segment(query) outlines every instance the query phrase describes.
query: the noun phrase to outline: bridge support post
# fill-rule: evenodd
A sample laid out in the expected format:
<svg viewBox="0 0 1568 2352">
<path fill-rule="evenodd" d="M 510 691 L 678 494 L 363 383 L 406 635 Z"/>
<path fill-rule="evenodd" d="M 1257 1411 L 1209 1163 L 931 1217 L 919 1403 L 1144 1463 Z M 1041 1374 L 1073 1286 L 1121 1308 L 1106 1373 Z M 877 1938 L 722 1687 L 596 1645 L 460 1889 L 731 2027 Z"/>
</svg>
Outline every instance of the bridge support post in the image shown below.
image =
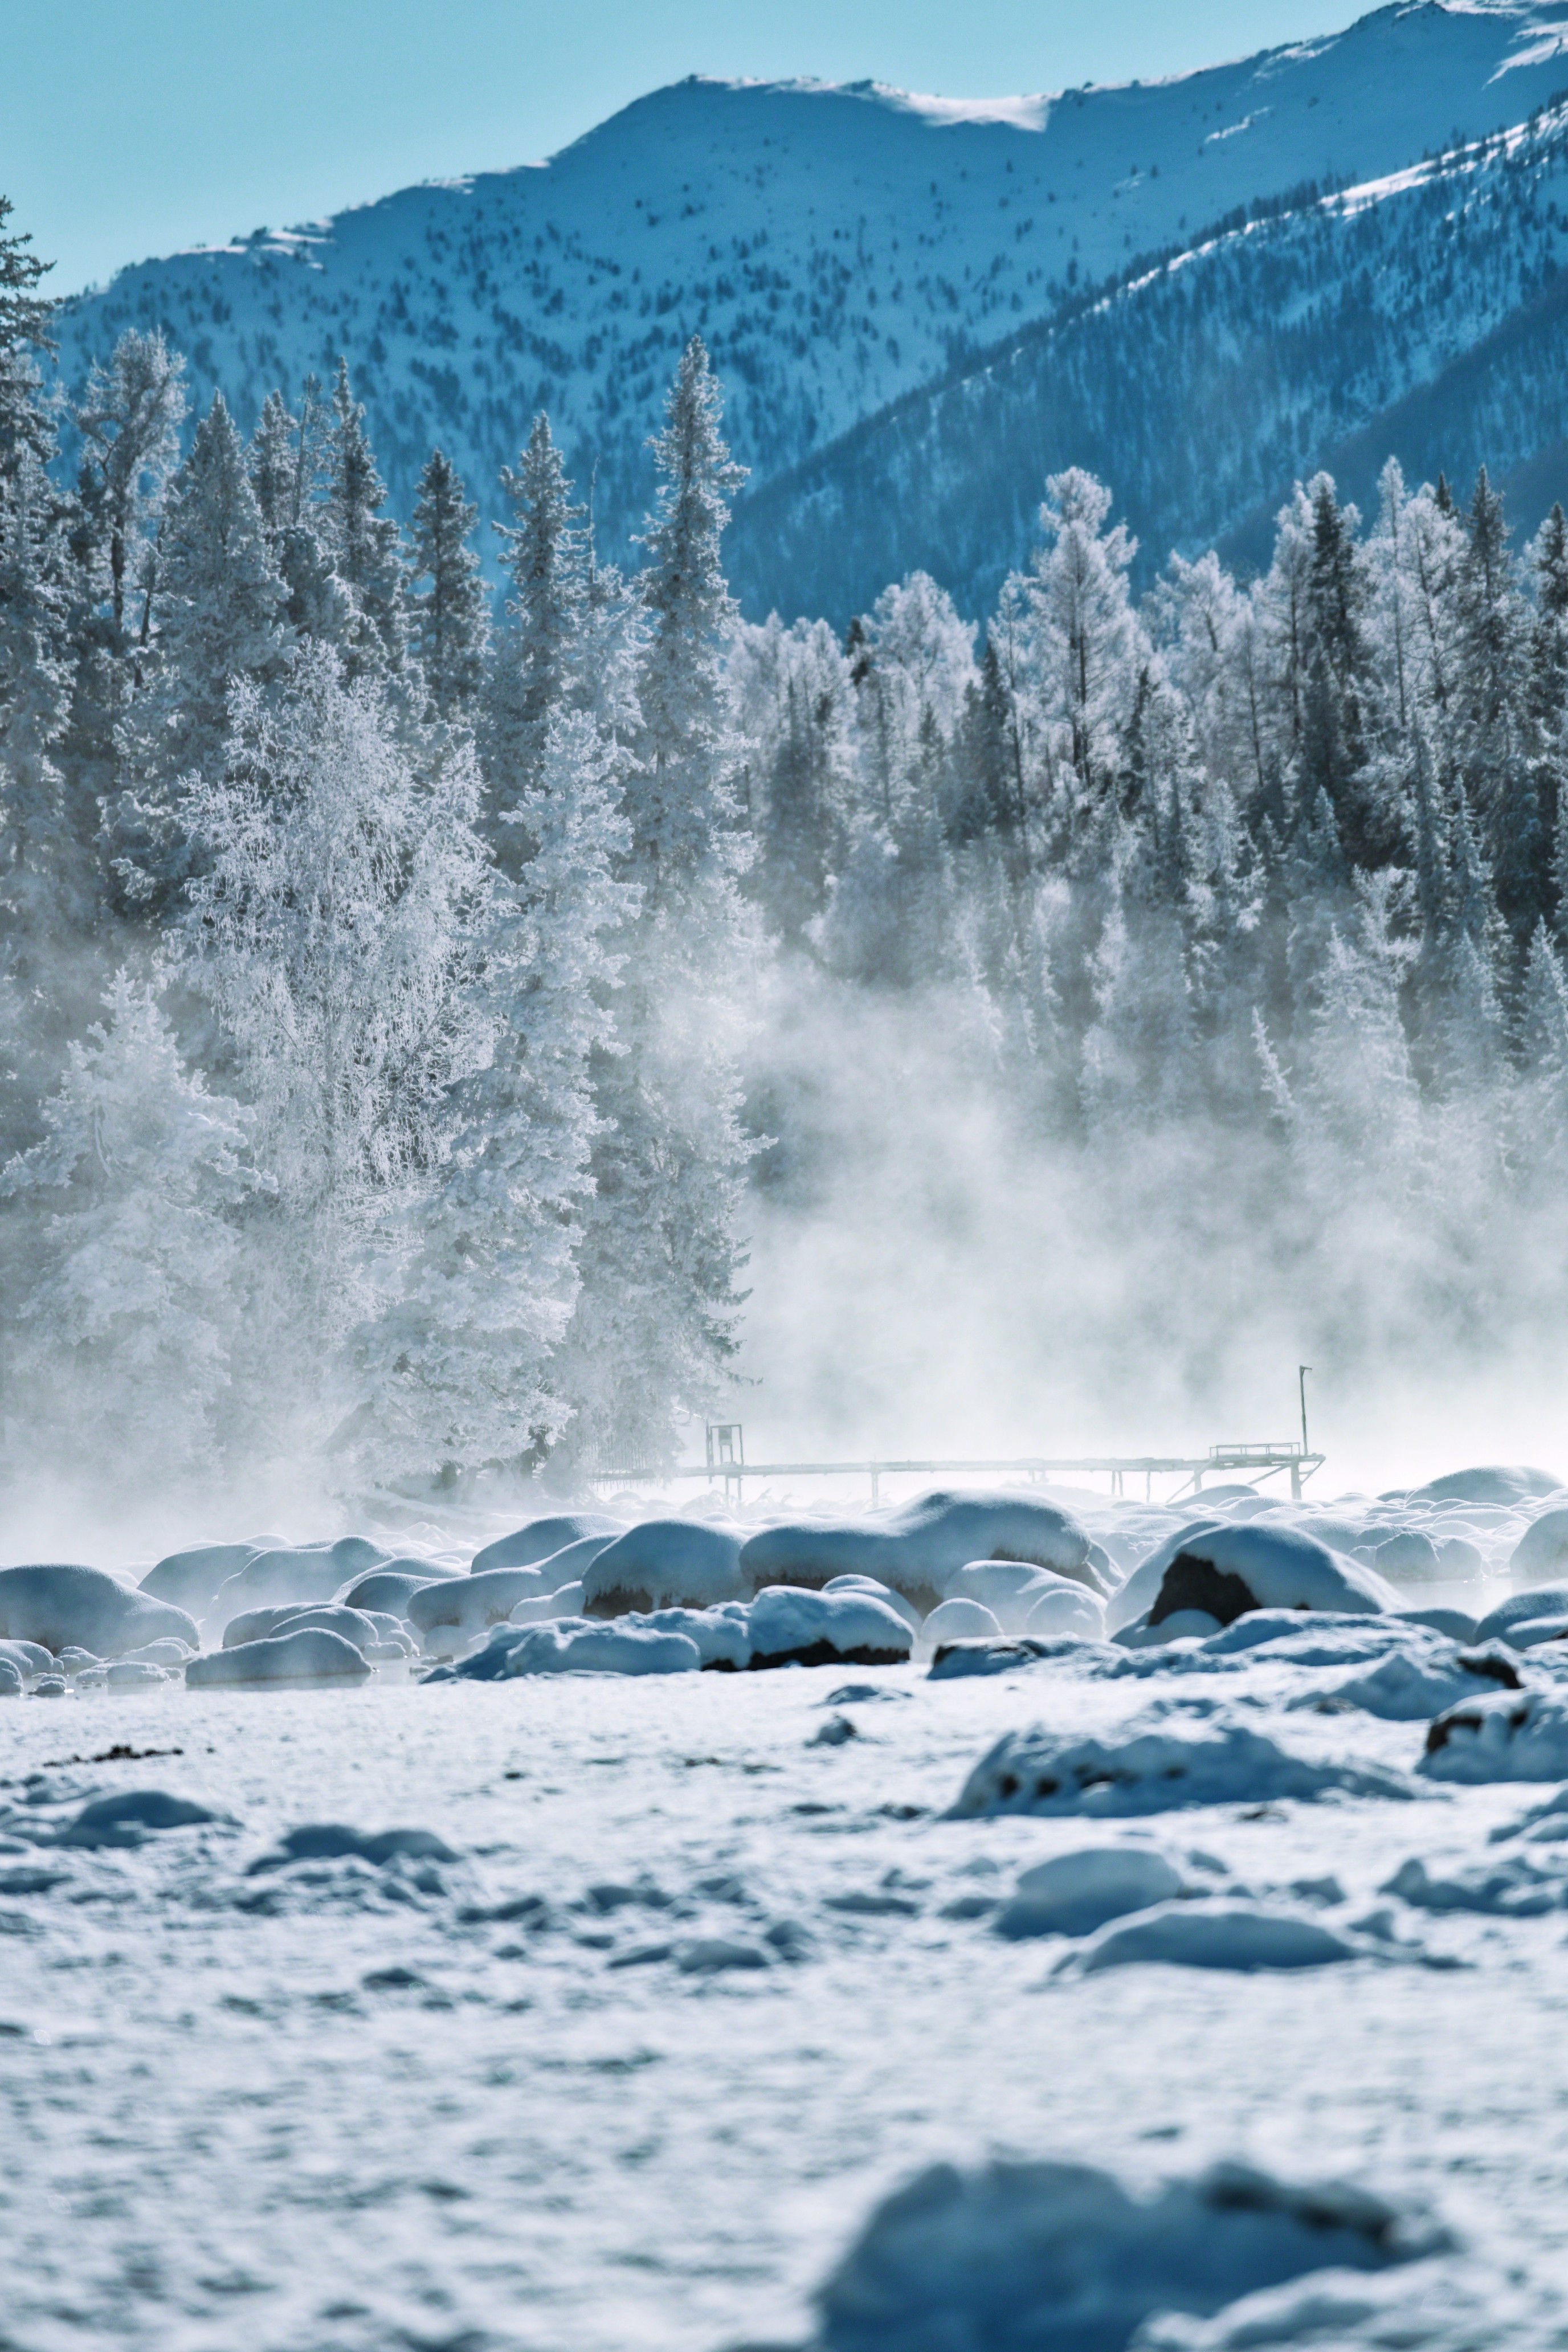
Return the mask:
<svg viewBox="0 0 1568 2352">
<path fill-rule="evenodd" d="M 1293 1501 L 1299 1503 L 1301 1498 L 1300 1467 L 1299 1460 L 1293 1460 L 1290 1465 L 1289 1472 L 1291 1497 Z"/>
</svg>

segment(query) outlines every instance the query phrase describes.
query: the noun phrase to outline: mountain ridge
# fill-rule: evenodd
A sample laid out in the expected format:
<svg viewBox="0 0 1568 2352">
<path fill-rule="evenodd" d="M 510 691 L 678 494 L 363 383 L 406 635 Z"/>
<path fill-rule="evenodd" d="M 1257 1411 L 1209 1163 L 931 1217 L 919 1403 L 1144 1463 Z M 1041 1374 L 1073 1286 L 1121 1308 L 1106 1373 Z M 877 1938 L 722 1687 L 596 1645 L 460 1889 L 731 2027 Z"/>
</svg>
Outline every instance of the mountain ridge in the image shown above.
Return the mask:
<svg viewBox="0 0 1568 2352">
<path fill-rule="evenodd" d="M 1419 164 L 1424 152 L 1522 120 L 1568 80 L 1568 0 L 1511 0 L 1476 9 L 1421 0 L 1380 9 L 1344 30 L 1173 78 L 1003 100 L 946 100 L 873 83 L 683 81 L 644 96 L 542 163 L 407 188 L 322 221 L 137 264 L 61 307 L 59 373 L 74 385 L 126 326 L 158 327 L 186 354 L 195 408 L 220 386 L 244 427 L 275 383 L 289 394 L 346 353 L 400 517 L 432 443 L 446 446 L 489 519 L 500 519 L 498 479 L 540 405 L 549 408 L 572 472 L 595 492 L 603 553 L 623 562 L 652 485 L 645 446 L 682 342 L 702 331 L 728 391 L 728 431 L 752 479 L 746 504 L 907 397 L 935 394 L 1016 329 L 1050 329 L 1139 256 L 1168 252 L 1212 225 L 1309 182 L 1369 181 Z M 744 566 L 748 609 L 805 593 Z"/>
</svg>

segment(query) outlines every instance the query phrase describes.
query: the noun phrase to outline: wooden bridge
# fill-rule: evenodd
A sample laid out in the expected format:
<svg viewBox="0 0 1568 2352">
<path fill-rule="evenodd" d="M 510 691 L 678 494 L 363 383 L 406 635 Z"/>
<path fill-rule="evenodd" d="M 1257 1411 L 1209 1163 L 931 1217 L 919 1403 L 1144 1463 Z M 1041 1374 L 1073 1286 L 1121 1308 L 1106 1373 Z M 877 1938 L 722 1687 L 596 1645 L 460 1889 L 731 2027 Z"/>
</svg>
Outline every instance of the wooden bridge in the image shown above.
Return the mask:
<svg viewBox="0 0 1568 2352">
<path fill-rule="evenodd" d="M 743 1481 L 852 1476 L 868 1476 L 872 1506 L 879 1504 L 880 1479 L 889 1475 L 943 1476 L 957 1475 L 1037 1480 L 1072 1475 L 1110 1474 L 1113 1496 L 1123 1496 L 1127 1475 L 1143 1475 L 1148 1500 L 1153 1475 L 1178 1475 L 1182 1482 L 1169 1499 L 1201 1494 L 1205 1478 L 1226 1473 L 1252 1483 L 1282 1471 L 1288 1473 L 1292 1500 L 1300 1500 L 1303 1481 L 1321 1466 L 1325 1457 L 1293 1441 L 1217 1444 L 1202 1456 L 1169 1455 L 1051 1457 L 888 1459 L 746 1463 L 740 1424 L 710 1425 L 705 1463 L 665 1468 L 603 1468 L 586 1472 L 594 1485 L 661 1485 L 685 1479 L 724 1483 L 726 1496 L 743 1500 Z"/>
</svg>

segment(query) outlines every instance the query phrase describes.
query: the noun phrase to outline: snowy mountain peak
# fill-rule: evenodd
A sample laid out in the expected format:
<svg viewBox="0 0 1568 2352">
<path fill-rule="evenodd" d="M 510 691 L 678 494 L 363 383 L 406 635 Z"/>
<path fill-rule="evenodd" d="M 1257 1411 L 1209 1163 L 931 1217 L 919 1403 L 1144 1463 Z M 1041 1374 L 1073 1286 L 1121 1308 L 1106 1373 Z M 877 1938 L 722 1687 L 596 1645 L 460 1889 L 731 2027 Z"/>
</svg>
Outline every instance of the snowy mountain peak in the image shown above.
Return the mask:
<svg viewBox="0 0 1568 2352">
<path fill-rule="evenodd" d="M 1467 6 L 1426 4 L 1380 9 L 1343 32 L 1171 79 L 976 101 L 909 93 L 879 82 L 683 80 L 640 98 L 545 163 L 413 187 L 323 221 L 136 266 L 65 309 L 59 368 L 74 383 L 125 326 L 159 327 L 186 355 L 196 405 L 219 387 L 247 426 L 274 384 L 289 394 L 346 353 L 400 512 L 432 443 L 445 447 L 487 509 L 538 407 L 547 407 L 578 479 L 597 467 L 597 509 L 605 554 L 622 555 L 649 491 L 645 443 L 682 343 L 702 332 L 726 384 L 728 430 L 757 490 L 897 402 L 960 373 L 1008 335 L 1064 315 L 1139 262 L 1188 245 L 1226 220 L 1331 187 L 1379 183 L 1454 143 L 1519 123 L 1568 86 L 1568 0 Z"/>
</svg>

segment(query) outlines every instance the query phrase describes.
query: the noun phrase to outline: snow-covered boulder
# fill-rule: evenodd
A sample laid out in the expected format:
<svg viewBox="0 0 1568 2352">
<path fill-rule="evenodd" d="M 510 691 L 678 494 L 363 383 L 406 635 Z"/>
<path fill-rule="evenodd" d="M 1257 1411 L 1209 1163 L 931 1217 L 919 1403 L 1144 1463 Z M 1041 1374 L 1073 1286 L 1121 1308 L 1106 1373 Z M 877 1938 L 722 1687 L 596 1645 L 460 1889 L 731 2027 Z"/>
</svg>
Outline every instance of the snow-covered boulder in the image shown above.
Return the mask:
<svg viewBox="0 0 1568 2352">
<path fill-rule="evenodd" d="M 410 1594 L 404 1614 L 427 1648 L 458 1648 L 492 1625 L 505 1622 L 520 1601 L 539 1599 L 547 1600 L 556 1586 L 540 1567 L 495 1570 L 426 1584 Z"/>
<path fill-rule="evenodd" d="M 171 1678 L 169 1673 L 161 1666 L 142 1660 L 121 1659 L 111 1663 L 102 1669 L 93 1671 L 92 1685 L 97 1687 L 98 1676 L 101 1672 L 102 1686 L 112 1692 L 123 1692 L 152 1687 Z"/>
<path fill-rule="evenodd" d="M 616 1675 L 663 1675 L 699 1671 L 702 1661 L 697 1642 L 683 1633 L 657 1630 L 645 1624 L 607 1623 L 565 1619 L 522 1629 L 521 1638 L 508 1649 L 505 1678 L 543 1674 L 581 1673 Z"/>
<path fill-rule="evenodd" d="M 985 1677 L 1033 1666 L 1054 1655 L 1073 1653 L 1081 1646 L 1071 1635 L 1047 1643 L 1028 1636 L 951 1636 L 943 1638 L 935 1650 L 929 1678 L 937 1681 Z"/>
<path fill-rule="evenodd" d="M 1449 1868 L 1417 1856 L 1407 1859 L 1379 1889 L 1416 1908 L 1436 1914 L 1465 1912 L 1504 1917 L 1535 1917 L 1568 1905 L 1568 1878 L 1560 1863 L 1543 1864 L 1531 1856 L 1517 1853 L 1497 1860 Z"/>
<path fill-rule="evenodd" d="M 1003 1629 L 994 1612 L 976 1599 L 951 1598 L 942 1602 L 922 1622 L 921 1638 L 925 1645 L 934 1650 L 954 1641 L 981 1640 L 1001 1635 Z"/>
<path fill-rule="evenodd" d="M 1401 1601 L 1396 1590 L 1374 1570 L 1338 1553 L 1310 1535 L 1274 1520 L 1236 1525 L 1197 1522 L 1172 1536 L 1134 1571 L 1106 1612 L 1112 1633 L 1135 1628 L 1154 1633 L 1184 1612 L 1200 1612 L 1214 1621 L 1213 1632 L 1256 1610 L 1283 1610 L 1362 1614 L 1397 1610 Z"/>
<path fill-rule="evenodd" d="M 369 1679 L 374 1670 L 359 1649 L 341 1634 L 321 1628 L 307 1628 L 218 1650 L 191 1660 L 184 1670 L 187 1689 L 273 1685 L 358 1685 Z"/>
<path fill-rule="evenodd" d="M 226 1649 L 310 1628 L 340 1633 L 373 1663 L 388 1663 L 413 1654 L 414 1644 L 394 1618 L 330 1603 L 303 1608 L 288 1607 L 250 1612 L 225 1628 L 221 1646 Z"/>
<path fill-rule="evenodd" d="M 1512 1552 L 1509 1564 L 1509 1576 L 1517 1586 L 1534 1587 L 1549 1583 L 1555 1578 L 1568 1577 L 1568 1507 L 1553 1507 L 1541 1514 L 1525 1531 Z"/>
<path fill-rule="evenodd" d="M 141 1581 L 140 1590 L 151 1596 L 185 1610 L 198 1620 L 205 1616 L 221 1586 L 263 1548 L 255 1542 L 205 1544 L 189 1548 L 162 1559 Z"/>
<path fill-rule="evenodd" d="M 1476 1636 L 1478 1621 L 1469 1613 L 1445 1605 L 1427 1609 L 1419 1608 L 1403 1609 L 1396 1613 L 1401 1620 L 1426 1628 L 1457 1642 L 1471 1642 Z"/>
<path fill-rule="evenodd" d="M 1414 1583 L 1433 1581 L 1444 1573 L 1438 1547 L 1430 1535 L 1418 1528 L 1407 1528 L 1390 1532 L 1375 1531 L 1375 1538 L 1357 1546 L 1357 1555 L 1391 1581 Z"/>
<path fill-rule="evenodd" d="M 1118 1966 L 1152 1963 L 1242 1971 L 1313 1968 L 1360 1958 L 1376 1949 L 1300 1912 L 1240 1899 L 1195 1904 L 1179 1903 L 1158 1906 L 1100 1930 L 1063 1964 L 1064 1970 L 1086 1974 Z"/>
<path fill-rule="evenodd" d="M 705 1610 L 670 1608 L 626 1620 L 630 1628 L 681 1634 L 696 1643 L 702 1671 L 743 1671 L 751 1665 L 752 1647 L 749 1609 L 745 1603 L 731 1601 Z"/>
<path fill-rule="evenodd" d="M 1445 1647 L 1397 1651 L 1366 1671 L 1324 1689 L 1298 1696 L 1293 1706 L 1320 1711 L 1357 1709 L 1386 1721 L 1430 1721 L 1435 1715 L 1466 1699 L 1485 1695 L 1489 1689 L 1520 1688 L 1520 1677 L 1500 1643 L 1495 1650 L 1464 1651 Z"/>
<path fill-rule="evenodd" d="M 565 1549 L 591 1540 L 601 1549 L 625 1530 L 625 1521 L 593 1513 L 577 1513 L 540 1517 L 482 1548 L 473 1558 L 470 1573 L 482 1573 L 492 1570 L 537 1565 Z"/>
<path fill-rule="evenodd" d="M 918 1633 L 923 1622 L 921 1613 L 905 1597 L 879 1580 L 858 1573 L 850 1573 L 831 1579 L 821 1589 L 826 1592 L 857 1591 L 868 1594 L 889 1606 L 906 1621 L 912 1633 Z"/>
<path fill-rule="evenodd" d="M 1509 1645 L 1519 1652 L 1568 1641 L 1568 1614 L 1557 1617 L 1531 1619 L 1511 1624 L 1507 1638 Z"/>
<path fill-rule="evenodd" d="M 331 1601 L 351 1581 L 384 1564 L 393 1556 L 365 1538 L 350 1537 L 334 1542 L 277 1549 L 256 1554 L 221 1585 L 207 1614 L 211 1621 L 226 1622 L 248 1610 L 290 1603 L 301 1605 Z"/>
<path fill-rule="evenodd" d="M 54 1654 L 75 1643 L 104 1660 L 119 1657 L 153 1641 L 172 1635 L 195 1648 L 200 1637 L 195 1622 L 184 1610 L 125 1585 L 100 1570 L 75 1564 L 38 1564 L 0 1569 L 0 1639 L 35 1643 Z"/>
<path fill-rule="evenodd" d="M 758 1532 L 742 1547 L 742 1565 L 756 1590 L 777 1583 L 814 1590 L 847 1572 L 869 1576 L 892 1587 L 926 1615 L 947 1596 L 948 1580 L 964 1563 L 990 1559 L 1026 1562 L 1073 1579 L 1103 1596 L 1116 1580 L 1108 1558 L 1071 1512 L 1026 1495 L 935 1492 L 874 1519 L 784 1523 Z"/>
<path fill-rule="evenodd" d="M 455 1863 L 461 1857 L 434 1832 L 414 1827 L 395 1827 L 377 1832 L 363 1832 L 345 1823 L 310 1822 L 285 1832 L 277 1847 L 253 1860 L 247 1868 L 247 1876 L 265 1875 L 298 1863 L 355 1859 L 383 1869 L 403 1863 Z"/>
<path fill-rule="evenodd" d="M 158 1789 L 118 1792 L 87 1801 L 58 1836 L 60 1845 L 95 1850 L 133 1847 L 142 1844 L 148 1836 L 180 1828 L 225 1822 L 229 1818 L 194 1801 Z"/>
<path fill-rule="evenodd" d="M 1145 2321 L 1160 2315 L 1212 2315 L 1239 2298 L 1316 2271 L 1372 2273 L 1420 2257 L 1443 2242 L 1428 2224 L 1358 2189 L 1331 2182 L 1294 2186 L 1254 2168 L 1224 2163 L 1140 2196 L 1109 2174 L 1079 2163 L 994 2161 L 970 2173 L 936 2164 L 884 2200 L 818 2292 L 819 2352 L 1123 2352 Z"/>
<path fill-rule="evenodd" d="M 1563 1482 L 1558 1477 L 1533 1468 L 1506 1465 L 1483 1465 L 1448 1474 L 1409 1491 L 1406 1499 L 1412 1503 L 1449 1501 L 1507 1507 L 1560 1492 Z"/>
<path fill-rule="evenodd" d="M 1407 1796 L 1411 1790 L 1399 1775 L 1376 1766 L 1314 1760 L 1293 1754 L 1236 1717 L 1210 1709 L 1188 1714 L 1159 1713 L 1103 1738 L 1039 1727 L 1004 1735 L 971 1772 L 948 1816 L 953 1820 L 1006 1814 L 1133 1816 L 1201 1804 L 1314 1798 L 1331 1789 L 1366 1795 Z"/>
<path fill-rule="evenodd" d="M 582 1572 L 584 1616 L 602 1619 L 651 1612 L 671 1606 L 699 1609 L 750 1596 L 751 1582 L 741 1568 L 741 1540 L 726 1529 L 695 1520 L 667 1518 L 642 1522 L 616 1538 Z"/>
<path fill-rule="evenodd" d="M 914 1638 L 904 1618 L 886 1603 L 859 1591 L 826 1592 L 774 1584 L 760 1592 L 747 1613 L 753 1670 L 794 1664 L 868 1665 L 903 1663 L 910 1654 Z"/>
<path fill-rule="evenodd" d="M 1568 1584 L 1531 1585 L 1511 1593 L 1476 1623 L 1473 1639 L 1479 1644 L 1497 1639 L 1510 1641 L 1515 1628 L 1535 1622 L 1568 1617 Z"/>
<path fill-rule="evenodd" d="M 1029 1564 L 993 1559 L 964 1564 L 948 1580 L 948 1598 L 977 1601 L 995 1616 L 1004 1633 L 1082 1630 L 1094 1635 L 1104 1632 L 1104 1601 L 1079 1580 Z M 1032 1622 L 1038 1612 L 1038 1627 Z"/>
<path fill-rule="evenodd" d="M 18 1665 L 8 1656 L 0 1654 L 0 1697 L 20 1697 L 24 1693 L 26 1679 Z"/>
<path fill-rule="evenodd" d="M 0 1640 L 0 1660 L 15 1670 L 26 1684 L 40 1675 L 55 1671 L 56 1657 L 43 1644 L 25 1640 Z"/>
<path fill-rule="evenodd" d="M 453 1581 L 457 1571 L 422 1568 L 395 1562 L 355 1580 L 333 1598 L 346 1607 L 386 1613 L 405 1619 L 408 1602 L 413 1593 L 432 1583 Z"/>
<path fill-rule="evenodd" d="M 1168 1856 L 1151 1845 L 1123 1844 L 1086 1848 L 1056 1856 L 1022 1873 L 1011 1899 L 994 1920 L 996 1931 L 1009 1939 L 1053 1934 L 1078 1937 L 1090 1934 L 1110 1920 L 1181 1896 L 1187 1891 L 1185 1879 Z"/>
<path fill-rule="evenodd" d="M 1106 1606 L 1094 1594 L 1067 1580 L 1049 1577 L 1027 1593 L 1028 1606 L 1020 1631 L 1033 1637 L 1046 1639 L 1069 1633 L 1091 1640 L 1104 1640 L 1106 1630 Z"/>
<path fill-rule="evenodd" d="M 175 1637 L 164 1636 L 143 1645 L 125 1655 L 120 1663 L 131 1664 L 144 1664 L 169 1669 L 180 1669 L 195 1652 L 194 1646 Z M 102 1663 L 81 1653 L 83 1665 L 89 1669 Z"/>
<path fill-rule="evenodd" d="M 1568 1705 L 1543 1691 L 1499 1689 L 1448 1708 L 1430 1724 L 1419 1771 L 1431 1780 L 1465 1783 L 1568 1780 Z"/>
</svg>

